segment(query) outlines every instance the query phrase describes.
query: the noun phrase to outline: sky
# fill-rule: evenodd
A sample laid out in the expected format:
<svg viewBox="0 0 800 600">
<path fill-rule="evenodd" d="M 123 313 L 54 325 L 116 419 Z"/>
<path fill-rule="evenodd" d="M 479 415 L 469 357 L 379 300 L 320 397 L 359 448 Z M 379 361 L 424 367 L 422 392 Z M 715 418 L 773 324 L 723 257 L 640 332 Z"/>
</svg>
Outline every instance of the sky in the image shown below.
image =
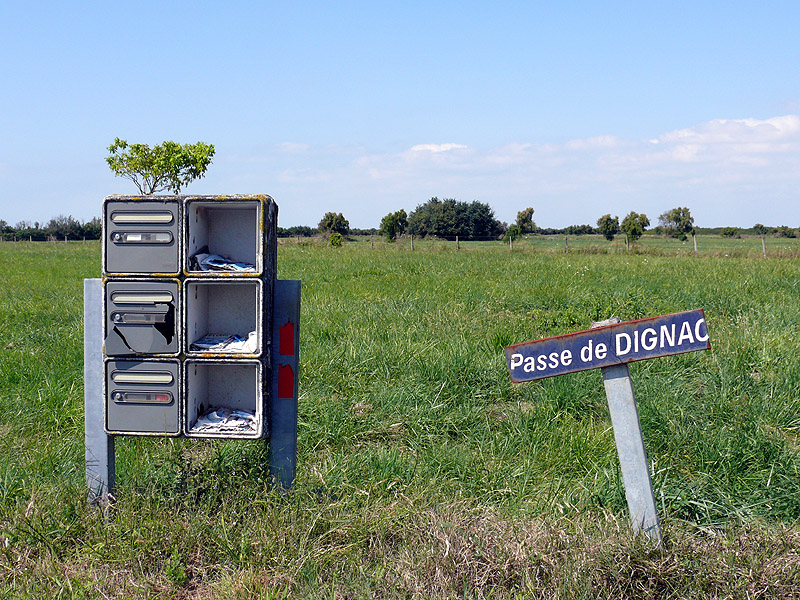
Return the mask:
<svg viewBox="0 0 800 600">
<path fill-rule="evenodd" d="M 402 208 L 409 212 L 433 196 L 488 203 L 501 221 L 514 222 L 517 212 L 530 206 L 539 227 L 594 223 L 604 214 L 646 213 L 655 226 L 659 214 L 678 206 L 688 207 L 699 227 L 770 225 L 799 226 L 800 160 L 800 3 L 794 2 L 483 2 L 283 2 L 48 2 L 6 0 L 0 8 L 0 218 L 8 223 L 45 221 L 62 214 L 85 220 L 99 215 L 105 195 L 137 193 L 131 181 L 113 176 L 104 159 L 114 138 L 153 145 L 166 141 L 213 143 L 217 152 L 206 176 L 184 189 L 189 194 L 265 193 L 277 200 L 280 226 L 316 225 L 326 211 L 342 212 L 354 228 L 378 227 L 382 216 Z"/>
</svg>

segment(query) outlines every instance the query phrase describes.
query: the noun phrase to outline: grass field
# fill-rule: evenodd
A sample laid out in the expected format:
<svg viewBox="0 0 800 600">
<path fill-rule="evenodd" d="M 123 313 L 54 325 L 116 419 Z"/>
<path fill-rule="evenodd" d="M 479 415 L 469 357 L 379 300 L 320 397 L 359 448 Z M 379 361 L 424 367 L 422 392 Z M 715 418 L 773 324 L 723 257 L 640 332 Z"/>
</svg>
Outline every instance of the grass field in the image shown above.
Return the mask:
<svg viewBox="0 0 800 600">
<path fill-rule="evenodd" d="M 700 237 L 698 258 L 690 244 L 646 239 L 633 253 L 597 239 L 575 241 L 565 254 L 562 240 L 526 240 L 511 251 L 500 243 L 428 242 L 391 244 L 363 239 L 338 249 L 287 240 L 278 247 L 278 277 L 303 280 L 298 478 L 296 492 L 285 498 L 270 488 L 263 443 L 121 438 L 117 440 L 117 503 L 104 512 L 86 506 L 83 485 L 82 278 L 100 276 L 99 243 L 1 243 L 0 253 L 0 597 L 349 598 L 798 598 L 800 594 L 800 266 L 796 241 L 767 239 L 768 259 L 761 258 L 761 239 L 726 240 Z M 502 352 L 505 345 L 586 328 L 591 322 L 616 315 L 624 320 L 704 307 L 713 350 L 637 363 L 631 368 L 665 539 L 664 549 L 654 549 L 629 536 L 626 506 L 600 372 L 593 370 L 522 385 L 510 384 Z"/>
</svg>

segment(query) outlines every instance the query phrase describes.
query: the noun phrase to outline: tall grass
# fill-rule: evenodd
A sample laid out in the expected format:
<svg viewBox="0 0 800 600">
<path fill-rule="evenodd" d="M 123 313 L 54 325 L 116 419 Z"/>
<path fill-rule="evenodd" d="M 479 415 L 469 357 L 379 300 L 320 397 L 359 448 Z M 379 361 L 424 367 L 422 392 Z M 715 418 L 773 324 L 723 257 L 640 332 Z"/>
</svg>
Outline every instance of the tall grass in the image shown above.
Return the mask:
<svg viewBox="0 0 800 600">
<path fill-rule="evenodd" d="M 463 247 L 389 244 L 360 242 L 335 249 L 291 243 L 279 246 L 279 278 L 303 280 L 298 480 L 296 492 L 285 498 L 271 489 L 263 443 L 123 438 L 117 440 L 118 502 L 106 513 L 85 506 L 83 466 L 81 279 L 99 275 L 98 244 L 0 244 L 0 577 L 7 596 L 144 597 L 470 597 L 795 597 L 800 594 L 800 489 L 800 345 L 797 259 L 624 253 L 556 252 L 492 244 Z M 667 545 L 658 551 L 629 538 L 624 494 L 600 374 L 594 370 L 522 385 L 510 384 L 501 350 L 508 344 L 582 329 L 613 314 L 625 320 L 702 307 L 706 312 L 713 350 L 637 363 L 631 369 Z"/>
</svg>

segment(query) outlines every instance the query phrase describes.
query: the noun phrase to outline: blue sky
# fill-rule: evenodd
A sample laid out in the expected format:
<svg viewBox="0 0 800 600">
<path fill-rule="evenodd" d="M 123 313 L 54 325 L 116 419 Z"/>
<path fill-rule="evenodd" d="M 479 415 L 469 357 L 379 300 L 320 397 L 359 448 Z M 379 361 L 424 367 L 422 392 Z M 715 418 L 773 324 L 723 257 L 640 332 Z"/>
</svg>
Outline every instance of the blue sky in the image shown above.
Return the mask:
<svg viewBox="0 0 800 600">
<path fill-rule="evenodd" d="M 654 223 L 660 213 L 676 206 L 689 206 L 699 226 L 800 225 L 797 208 L 800 191 L 800 3 L 793 2 L 562 2 L 406 2 L 402 3 L 346 2 L 189 3 L 172 1 L 125 3 L 7 1 L 0 8 L 4 34 L 0 39 L 0 220 L 45 221 L 59 213 L 87 219 L 99 214 L 104 195 L 136 193 L 130 181 L 114 177 L 105 164 L 106 147 L 117 137 L 152 145 L 165 140 L 214 143 L 217 154 L 205 178 L 188 186 L 187 193 L 268 193 L 278 201 L 280 226 L 315 225 L 326 210 L 342 211 L 355 227 L 378 226 L 381 216 L 404 207 L 408 212 L 432 196 L 487 202 L 501 220 L 514 221 L 517 211 L 532 205 L 538 225 L 552 227 L 595 222 L 600 215 L 646 212 Z"/>
</svg>

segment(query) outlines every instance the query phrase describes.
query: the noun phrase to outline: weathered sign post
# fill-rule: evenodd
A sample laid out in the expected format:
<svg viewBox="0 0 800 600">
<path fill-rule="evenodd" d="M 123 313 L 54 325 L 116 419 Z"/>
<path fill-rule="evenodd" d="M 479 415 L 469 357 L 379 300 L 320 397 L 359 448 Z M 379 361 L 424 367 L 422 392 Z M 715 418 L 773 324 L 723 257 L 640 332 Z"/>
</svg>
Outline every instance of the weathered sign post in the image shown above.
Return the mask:
<svg viewBox="0 0 800 600">
<path fill-rule="evenodd" d="M 638 412 L 628 366 L 630 362 L 711 348 L 703 309 L 699 309 L 622 323 L 616 318 L 593 324 L 593 329 L 514 345 L 504 349 L 512 381 L 523 382 L 590 369 L 601 368 L 620 462 L 624 485 L 634 533 L 644 532 L 650 539 L 660 544 L 661 535 Z"/>
</svg>

